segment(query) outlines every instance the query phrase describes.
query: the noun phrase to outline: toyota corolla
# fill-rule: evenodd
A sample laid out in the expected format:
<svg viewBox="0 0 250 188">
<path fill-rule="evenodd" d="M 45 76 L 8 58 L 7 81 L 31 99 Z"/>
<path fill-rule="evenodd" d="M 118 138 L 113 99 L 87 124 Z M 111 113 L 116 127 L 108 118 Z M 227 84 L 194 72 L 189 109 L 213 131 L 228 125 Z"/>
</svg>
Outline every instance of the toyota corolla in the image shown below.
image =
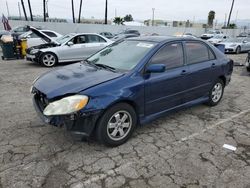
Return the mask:
<svg viewBox="0 0 250 188">
<path fill-rule="evenodd" d="M 34 95 L 33 100 L 35 108 L 40 117 L 47 123 L 59 127 L 66 127 L 73 135 L 83 137 L 93 136 L 102 143 L 109 146 L 117 146 L 122 144 L 128 140 L 137 126 L 142 125 L 164 115 L 170 112 L 202 103 L 205 103 L 211 106 L 215 106 L 221 101 L 225 86 L 229 83 L 233 69 L 233 62 L 213 46 L 208 43 L 198 39 L 171 37 L 152 36 L 152 37 L 133 38 L 114 43 L 88 58 L 82 62 L 70 65 L 53 70 L 41 76 L 34 81 L 31 91 Z"/>
</svg>

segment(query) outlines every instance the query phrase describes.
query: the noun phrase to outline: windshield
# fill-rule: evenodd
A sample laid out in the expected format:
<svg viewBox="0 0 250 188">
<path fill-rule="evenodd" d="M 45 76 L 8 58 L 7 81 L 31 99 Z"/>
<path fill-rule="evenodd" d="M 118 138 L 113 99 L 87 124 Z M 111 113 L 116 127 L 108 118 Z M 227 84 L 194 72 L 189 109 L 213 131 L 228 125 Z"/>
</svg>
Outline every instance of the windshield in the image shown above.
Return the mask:
<svg viewBox="0 0 250 188">
<path fill-rule="evenodd" d="M 212 38 L 213 39 L 223 39 L 225 37 L 223 36 L 217 35 Z"/>
<path fill-rule="evenodd" d="M 211 34 L 215 34 L 217 32 L 213 31 L 211 31 L 211 30 L 206 33 Z"/>
<path fill-rule="evenodd" d="M 69 34 L 62 36 L 54 40 L 57 42 L 61 44 L 65 43 L 67 41 L 72 37 L 75 35 L 73 34 Z"/>
<path fill-rule="evenodd" d="M 113 43 L 113 44 L 105 48 L 99 52 L 87 59 L 88 62 L 98 65 L 102 64 L 113 68 L 117 70 L 128 71 L 134 68 L 147 53 L 148 52 L 155 46 L 155 43 L 150 42 L 138 41 L 124 41 L 117 43 Z"/>
<path fill-rule="evenodd" d="M 235 43 L 240 43 L 244 40 L 242 39 L 236 38 L 232 38 L 230 39 L 226 39 L 225 42 L 229 42 L 232 43 L 230 42 Z"/>
</svg>

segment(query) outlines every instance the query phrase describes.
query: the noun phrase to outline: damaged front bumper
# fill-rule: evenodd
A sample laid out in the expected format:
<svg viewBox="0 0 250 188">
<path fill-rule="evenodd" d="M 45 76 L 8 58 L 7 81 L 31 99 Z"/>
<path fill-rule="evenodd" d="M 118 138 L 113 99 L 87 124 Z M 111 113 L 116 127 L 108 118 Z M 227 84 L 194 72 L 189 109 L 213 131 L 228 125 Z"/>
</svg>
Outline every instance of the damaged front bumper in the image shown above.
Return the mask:
<svg viewBox="0 0 250 188">
<path fill-rule="evenodd" d="M 33 103 L 36 111 L 38 115 L 42 120 L 44 122 L 48 124 L 66 129 L 68 132 L 69 130 L 76 140 L 82 139 L 84 137 L 89 137 L 91 136 L 93 132 L 98 119 L 101 113 L 101 111 L 100 110 L 87 112 L 82 112 L 80 111 L 76 113 L 67 115 L 46 116 L 43 113 L 44 105 L 42 100 L 45 100 L 40 97 L 40 95 L 35 94 L 33 97 Z"/>
</svg>

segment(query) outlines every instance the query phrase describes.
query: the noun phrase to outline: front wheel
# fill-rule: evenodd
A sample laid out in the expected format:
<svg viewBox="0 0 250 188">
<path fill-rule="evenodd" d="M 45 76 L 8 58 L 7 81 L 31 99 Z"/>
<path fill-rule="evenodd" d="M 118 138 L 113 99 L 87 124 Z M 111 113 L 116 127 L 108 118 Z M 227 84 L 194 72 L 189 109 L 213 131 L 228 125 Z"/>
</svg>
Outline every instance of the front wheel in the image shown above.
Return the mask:
<svg viewBox="0 0 250 188">
<path fill-rule="evenodd" d="M 98 122 L 96 132 L 97 138 L 102 144 L 113 147 L 118 146 L 126 142 L 132 134 L 136 126 L 137 122 L 137 117 L 135 111 L 132 106 L 126 103 L 120 103 L 113 106 L 106 111 L 102 116 Z"/>
<path fill-rule="evenodd" d="M 223 96 L 225 84 L 224 83 L 221 79 L 218 79 L 215 83 L 211 89 L 209 93 L 209 98 L 208 105 L 211 106 L 215 106 L 219 103 Z"/>
<path fill-rule="evenodd" d="M 42 54 L 42 55 L 40 59 L 40 63 L 46 67 L 52 67 L 56 65 L 58 60 L 56 55 L 52 53 L 46 53 Z"/>
</svg>

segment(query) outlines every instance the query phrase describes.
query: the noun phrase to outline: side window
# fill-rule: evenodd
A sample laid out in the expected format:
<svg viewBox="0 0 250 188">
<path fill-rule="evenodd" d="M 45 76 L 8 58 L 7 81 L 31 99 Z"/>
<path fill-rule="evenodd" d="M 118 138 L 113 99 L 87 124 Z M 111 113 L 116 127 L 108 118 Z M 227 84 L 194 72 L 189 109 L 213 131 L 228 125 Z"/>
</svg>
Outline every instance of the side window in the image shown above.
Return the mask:
<svg viewBox="0 0 250 188">
<path fill-rule="evenodd" d="M 47 31 L 43 31 L 43 33 L 44 33 L 50 37 L 57 37 L 57 35 L 55 33 Z"/>
<path fill-rule="evenodd" d="M 96 35 L 88 35 L 88 43 L 99 43 L 102 42 L 100 43 L 106 42 L 104 39 Z"/>
<path fill-rule="evenodd" d="M 162 48 L 155 54 L 151 60 L 150 64 L 165 64 L 167 70 L 168 69 L 174 68 L 178 67 L 183 66 L 184 62 L 183 51 L 182 44 L 180 43 L 172 43 L 174 44 L 169 44 Z"/>
<path fill-rule="evenodd" d="M 81 36 L 77 36 L 70 40 L 75 44 L 81 44 L 86 43 L 86 37 L 83 35 L 79 35 Z"/>
<path fill-rule="evenodd" d="M 199 42 L 186 42 L 186 46 L 187 60 L 187 64 L 193 64 L 205 61 L 209 61 L 211 59 L 215 59 L 214 54 L 210 51 L 206 45 Z"/>
</svg>

